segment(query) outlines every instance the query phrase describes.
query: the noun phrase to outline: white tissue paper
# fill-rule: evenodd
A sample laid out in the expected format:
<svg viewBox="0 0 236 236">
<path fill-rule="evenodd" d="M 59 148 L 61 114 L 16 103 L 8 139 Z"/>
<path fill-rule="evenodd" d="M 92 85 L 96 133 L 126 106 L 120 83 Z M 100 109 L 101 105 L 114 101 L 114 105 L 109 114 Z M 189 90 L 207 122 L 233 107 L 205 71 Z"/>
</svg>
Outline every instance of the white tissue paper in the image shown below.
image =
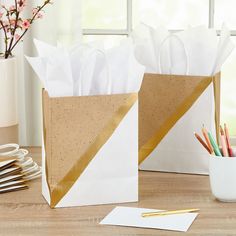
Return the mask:
<svg viewBox="0 0 236 236">
<path fill-rule="evenodd" d="M 69 49 L 66 49 L 61 46 L 54 47 L 38 40 L 34 40 L 39 56 L 37 57 L 26 57 L 30 64 L 48 92 L 50 97 L 75 96 L 97 95 L 114 94 L 131 93 L 138 92 L 140 89 L 143 77 L 146 68 L 137 61 L 134 55 L 134 47 L 131 39 L 127 39 L 122 41 L 118 47 L 115 47 L 108 50 L 104 50 L 102 45 L 99 45 L 99 49 L 92 45 L 80 44 L 76 45 Z"/>
<path fill-rule="evenodd" d="M 213 29 L 209 29 L 204 26 L 193 27 L 186 30 L 175 33 L 171 33 L 166 29 L 162 27 L 156 29 L 144 24 L 142 24 L 134 30 L 132 34 L 132 37 L 136 46 L 135 55 L 138 61 L 142 64 L 146 66 L 146 72 L 150 73 L 184 75 L 189 75 L 208 76 L 213 75 L 219 72 L 222 66 L 234 48 L 234 44 L 230 38 L 230 32 L 225 25 L 222 26 L 221 35 L 217 37 L 217 32 Z"/>
</svg>

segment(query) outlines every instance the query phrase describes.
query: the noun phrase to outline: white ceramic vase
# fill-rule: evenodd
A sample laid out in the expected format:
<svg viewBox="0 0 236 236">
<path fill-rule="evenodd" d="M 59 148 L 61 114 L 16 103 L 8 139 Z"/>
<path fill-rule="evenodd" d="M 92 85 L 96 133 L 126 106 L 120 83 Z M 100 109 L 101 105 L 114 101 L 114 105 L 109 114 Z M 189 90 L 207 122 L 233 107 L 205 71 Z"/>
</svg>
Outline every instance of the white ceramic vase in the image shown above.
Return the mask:
<svg viewBox="0 0 236 236">
<path fill-rule="evenodd" d="M 17 61 L 15 57 L 13 57 L 8 59 L 0 58 L 0 144 L 11 143 L 18 143 L 18 125 L 17 104 L 17 67 L 16 65 Z"/>
</svg>

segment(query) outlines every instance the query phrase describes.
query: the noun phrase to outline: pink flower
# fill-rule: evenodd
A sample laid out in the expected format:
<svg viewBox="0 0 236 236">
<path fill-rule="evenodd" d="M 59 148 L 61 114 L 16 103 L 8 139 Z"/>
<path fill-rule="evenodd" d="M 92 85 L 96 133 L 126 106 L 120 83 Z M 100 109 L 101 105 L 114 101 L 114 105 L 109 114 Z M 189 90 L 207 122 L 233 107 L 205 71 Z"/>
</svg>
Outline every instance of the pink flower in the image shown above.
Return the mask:
<svg viewBox="0 0 236 236">
<path fill-rule="evenodd" d="M 42 19 L 43 18 L 43 14 L 39 12 L 37 15 L 38 20 L 39 19 Z"/>
<path fill-rule="evenodd" d="M 37 8 L 33 8 L 32 12 L 34 16 L 38 11 L 38 9 Z"/>
<path fill-rule="evenodd" d="M 6 20 L 4 21 L 3 22 L 4 27 L 9 27 L 9 22 Z"/>
<path fill-rule="evenodd" d="M 0 12 L 0 18 L 2 18 L 3 14 L 4 13 Z"/>
<path fill-rule="evenodd" d="M 38 17 L 37 18 L 38 12 L 38 8 L 34 8 L 32 11 L 32 15 L 36 17 L 37 19 Z"/>
<path fill-rule="evenodd" d="M 43 18 L 43 16 L 42 12 L 38 11 L 38 8 L 35 8 L 32 10 L 33 16 L 36 15 L 36 18 L 41 19 Z"/>
<path fill-rule="evenodd" d="M 19 0 L 18 3 L 18 11 L 21 12 L 23 11 L 25 6 L 26 6 L 26 0 Z"/>
<path fill-rule="evenodd" d="M 26 5 L 26 0 L 19 0 L 18 3 L 19 6 L 21 7 L 25 7 Z"/>
<path fill-rule="evenodd" d="M 15 24 L 16 20 L 14 19 L 10 19 L 10 25 L 15 26 Z"/>
<path fill-rule="evenodd" d="M 24 10 L 24 6 L 20 6 L 19 8 L 18 6 L 18 11 L 21 12 Z"/>
<path fill-rule="evenodd" d="M 24 20 L 22 23 L 22 28 L 26 30 L 27 29 L 29 29 L 30 25 L 30 24 L 29 20 Z"/>
<path fill-rule="evenodd" d="M 20 37 L 20 35 L 19 34 L 15 34 L 15 40 L 18 41 Z"/>
<path fill-rule="evenodd" d="M 16 9 L 15 6 L 16 5 L 12 5 L 11 7 L 10 5 L 9 11 L 14 11 Z"/>
</svg>

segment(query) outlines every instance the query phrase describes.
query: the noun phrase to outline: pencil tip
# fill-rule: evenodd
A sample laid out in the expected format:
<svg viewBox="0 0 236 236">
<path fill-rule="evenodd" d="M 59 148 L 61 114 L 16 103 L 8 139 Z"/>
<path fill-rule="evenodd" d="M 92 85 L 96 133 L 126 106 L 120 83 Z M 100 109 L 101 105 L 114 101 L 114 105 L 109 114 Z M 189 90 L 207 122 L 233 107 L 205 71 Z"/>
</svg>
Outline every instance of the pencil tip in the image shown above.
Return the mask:
<svg viewBox="0 0 236 236">
<path fill-rule="evenodd" d="M 224 135 L 224 131 L 221 125 L 220 126 L 220 131 L 221 135 Z"/>
</svg>

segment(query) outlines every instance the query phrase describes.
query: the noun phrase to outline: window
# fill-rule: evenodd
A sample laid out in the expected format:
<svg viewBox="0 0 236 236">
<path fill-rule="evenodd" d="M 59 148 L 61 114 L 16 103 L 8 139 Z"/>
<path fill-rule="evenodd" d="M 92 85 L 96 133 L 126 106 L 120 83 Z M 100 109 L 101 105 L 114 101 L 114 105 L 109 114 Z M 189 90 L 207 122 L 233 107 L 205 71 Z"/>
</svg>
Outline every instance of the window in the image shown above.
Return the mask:
<svg viewBox="0 0 236 236">
<path fill-rule="evenodd" d="M 209 27 L 215 27 L 219 30 L 224 21 L 231 30 L 231 34 L 236 45 L 236 13 L 235 15 L 236 4 L 236 0 L 148 0 L 82 0 L 82 22 L 84 41 L 87 42 L 103 39 L 107 47 L 115 46 L 122 39 L 128 36 L 134 27 L 143 21 L 153 26 L 160 24 L 167 26 L 171 30 L 180 30 L 192 25 L 199 25 L 203 24 Z M 227 122 L 231 128 L 231 135 L 236 136 L 236 116 L 236 66 L 236 49 L 222 68 L 222 90 L 221 123 Z"/>
</svg>

